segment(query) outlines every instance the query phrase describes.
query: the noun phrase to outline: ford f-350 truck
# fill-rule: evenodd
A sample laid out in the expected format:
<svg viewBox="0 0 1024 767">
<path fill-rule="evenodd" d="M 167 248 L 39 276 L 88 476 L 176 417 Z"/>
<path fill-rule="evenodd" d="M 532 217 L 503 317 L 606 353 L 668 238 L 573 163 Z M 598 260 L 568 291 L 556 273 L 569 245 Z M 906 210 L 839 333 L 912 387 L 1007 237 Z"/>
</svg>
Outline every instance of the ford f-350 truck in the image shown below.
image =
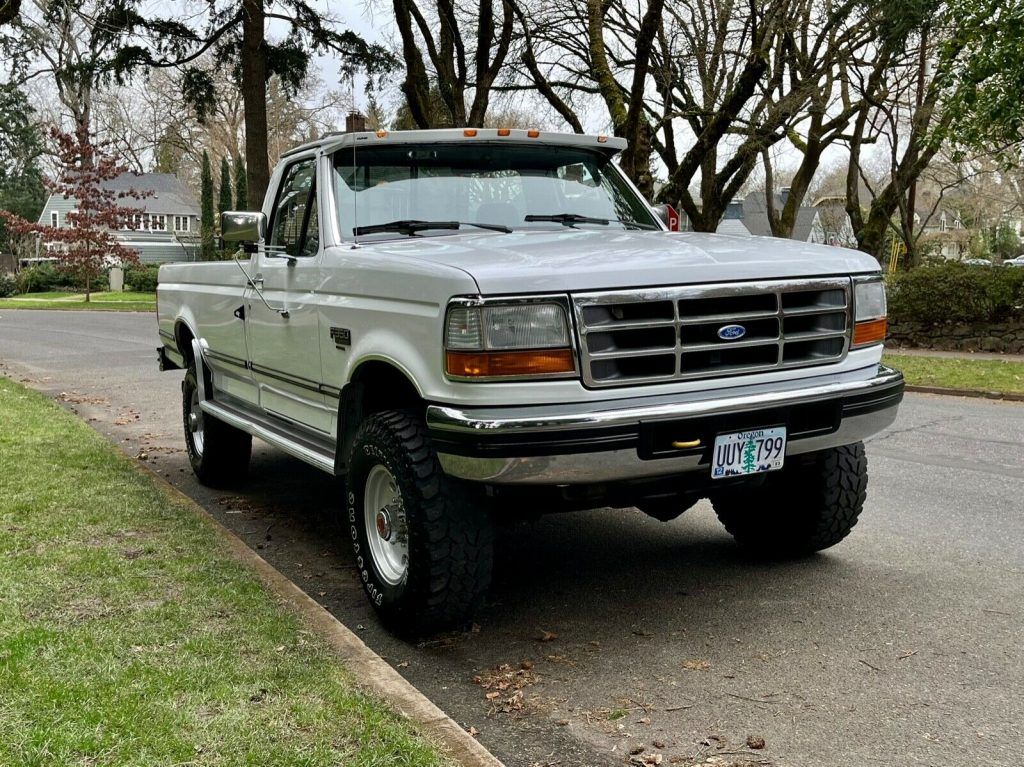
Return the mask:
<svg viewBox="0 0 1024 767">
<path fill-rule="evenodd" d="M 777 239 L 671 232 L 614 163 L 622 139 L 508 128 L 333 134 L 287 152 L 276 167 L 262 211 L 223 214 L 222 239 L 240 248 L 235 260 L 161 266 L 158 293 L 161 367 L 184 369 L 182 411 L 187 452 L 198 479 L 213 486 L 241 481 L 247 471 L 253 435 L 345 482 L 339 507 L 366 593 L 384 621 L 400 632 L 423 633 L 463 622 L 480 602 L 490 582 L 494 515 L 602 507 L 636 507 L 661 520 L 671 520 L 705 496 L 740 545 L 770 556 L 802 555 L 832 546 L 848 535 L 864 505 L 867 476 L 863 439 L 892 424 L 903 394 L 902 374 L 880 365 L 886 326 L 885 290 L 876 260 L 857 251 Z"/>
</svg>

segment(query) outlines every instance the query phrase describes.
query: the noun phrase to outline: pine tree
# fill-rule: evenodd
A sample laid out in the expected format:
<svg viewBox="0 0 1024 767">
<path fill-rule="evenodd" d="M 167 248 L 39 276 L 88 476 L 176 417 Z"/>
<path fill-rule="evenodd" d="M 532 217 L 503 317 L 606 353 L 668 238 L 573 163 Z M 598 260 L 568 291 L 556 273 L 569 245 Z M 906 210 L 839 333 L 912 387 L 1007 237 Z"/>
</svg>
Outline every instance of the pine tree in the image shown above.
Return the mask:
<svg viewBox="0 0 1024 767">
<path fill-rule="evenodd" d="M 218 216 L 222 216 L 227 211 L 232 210 L 232 191 L 229 161 L 226 156 L 221 159 L 219 196 L 218 209 Z"/>
<path fill-rule="evenodd" d="M 235 183 L 235 210 L 244 210 L 248 209 L 247 193 L 247 175 L 245 166 L 241 155 L 236 155 L 234 161 Z"/>
<path fill-rule="evenodd" d="M 203 260 L 210 260 L 214 259 L 214 221 L 213 184 L 212 171 L 208 152 L 204 150 L 202 159 L 201 182 L 201 212 L 200 229 Z"/>
</svg>

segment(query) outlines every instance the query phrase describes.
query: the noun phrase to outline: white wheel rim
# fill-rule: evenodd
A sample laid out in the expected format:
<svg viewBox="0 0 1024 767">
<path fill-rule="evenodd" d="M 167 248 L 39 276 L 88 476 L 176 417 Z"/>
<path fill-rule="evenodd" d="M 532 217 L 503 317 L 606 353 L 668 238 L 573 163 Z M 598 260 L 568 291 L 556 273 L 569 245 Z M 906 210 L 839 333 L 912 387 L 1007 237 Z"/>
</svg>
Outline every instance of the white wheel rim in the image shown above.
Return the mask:
<svg viewBox="0 0 1024 767">
<path fill-rule="evenodd" d="M 408 569 L 408 532 L 403 501 L 395 479 L 387 468 L 379 464 L 373 467 L 367 477 L 364 490 L 364 523 L 370 552 L 379 575 L 384 582 L 393 586 L 402 582 Z"/>
<path fill-rule="evenodd" d="M 191 396 L 189 411 L 186 417 L 185 427 L 191 434 L 192 443 L 197 454 L 201 456 L 203 452 L 204 442 L 204 429 L 203 412 L 199 403 L 199 394 L 197 389 L 193 389 Z"/>
</svg>

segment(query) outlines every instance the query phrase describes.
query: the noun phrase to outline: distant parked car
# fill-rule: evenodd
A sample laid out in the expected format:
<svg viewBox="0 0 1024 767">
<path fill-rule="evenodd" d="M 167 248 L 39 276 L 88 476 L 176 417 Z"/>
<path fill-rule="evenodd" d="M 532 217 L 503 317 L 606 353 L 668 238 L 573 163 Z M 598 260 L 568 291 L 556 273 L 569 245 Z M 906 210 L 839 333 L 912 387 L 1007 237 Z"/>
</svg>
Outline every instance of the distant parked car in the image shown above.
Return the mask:
<svg viewBox="0 0 1024 767">
<path fill-rule="evenodd" d="M 979 258 L 973 258 L 971 259 L 966 259 L 962 262 L 967 265 L 987 266 L 991 266 L 994 264 L 991 260 Z"/>
<path fill-rule="evenodd" d="M 1008 259 L 1003 262 L 1005 266 L 1024 267 L 1024 254 L 1013 259 Z"/>
</svg>

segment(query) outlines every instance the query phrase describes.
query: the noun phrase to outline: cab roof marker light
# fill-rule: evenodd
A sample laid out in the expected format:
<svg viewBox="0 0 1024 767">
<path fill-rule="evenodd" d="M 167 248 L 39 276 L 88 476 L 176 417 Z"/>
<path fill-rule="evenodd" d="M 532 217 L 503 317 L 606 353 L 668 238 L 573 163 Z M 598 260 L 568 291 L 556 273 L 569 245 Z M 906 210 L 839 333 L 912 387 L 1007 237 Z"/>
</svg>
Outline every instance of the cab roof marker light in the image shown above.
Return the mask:
<svg viewBox="0 0 1024 767">
<path fill-rule="evenodd" d="M 500 128 L 496 130 L 499 137 L 505 137 L 510 136 L 511 132 L 509 128 Z"/>
<path fill-rule="evenodd" d="M 376 134 L 375 134 L 377 138 L 386 138 L 388 135 L 388 131 L 383 129 L 381 129 L 376 131 Z"/>
<path fill-rule="evenodd" d="M 538 138 L 540 135 L 540 131 L 537 129 L 529 129 L 527 132 L 527 136 L 530 138 Z"/>
<path fill-rule="evenodd" d="M 605 143 L 608 141 L 608 137 L 605 135 L 599 135 L 597 138 L 597 142 L 600 143 Z"/>
<path fill-rule="evenodd" d="M 464 129 L 463 133 L 465 137 L 477 137 L 477 129 Z"/>
</svg>

